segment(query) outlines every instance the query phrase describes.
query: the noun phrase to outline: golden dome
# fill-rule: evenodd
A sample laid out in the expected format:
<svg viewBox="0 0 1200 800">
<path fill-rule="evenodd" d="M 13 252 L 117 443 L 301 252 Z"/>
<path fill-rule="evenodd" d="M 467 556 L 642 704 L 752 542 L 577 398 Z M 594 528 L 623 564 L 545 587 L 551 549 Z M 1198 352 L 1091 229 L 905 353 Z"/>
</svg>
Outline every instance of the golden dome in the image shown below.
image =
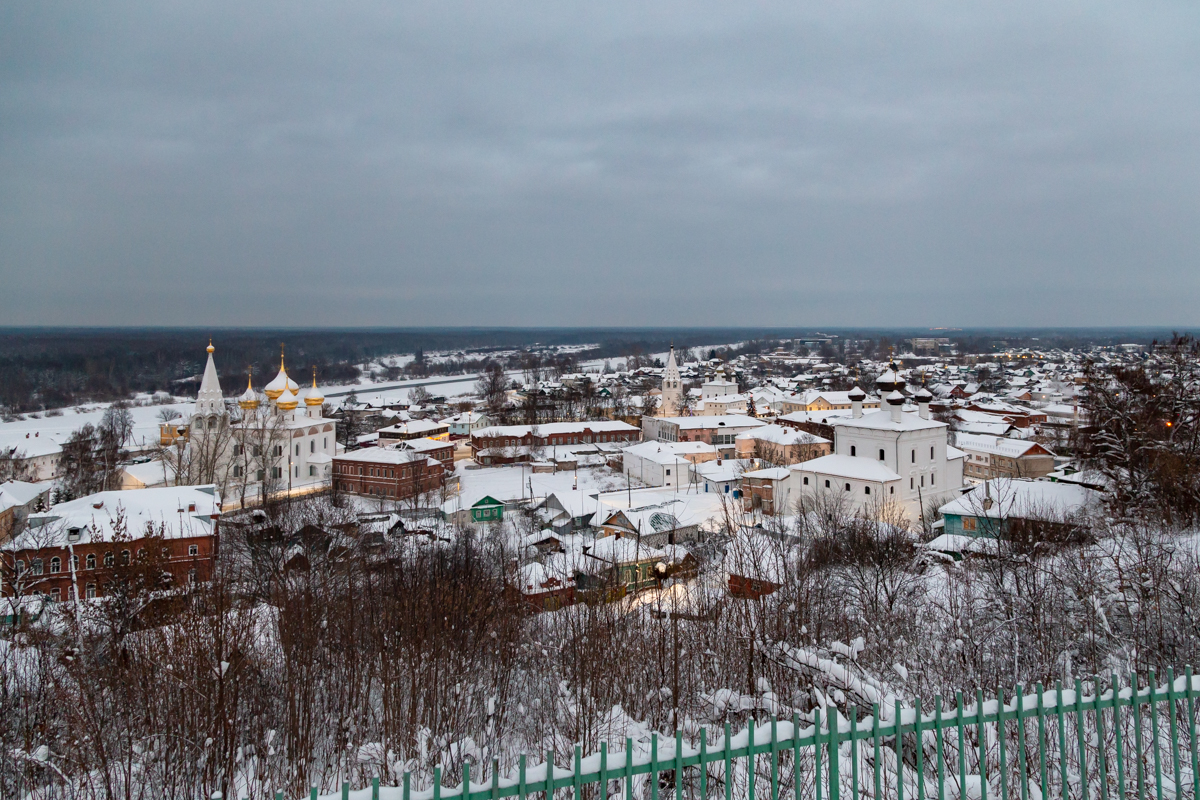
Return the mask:
<svg viewBox="0 0 1200 800">
<path fill-rule="evenodd" d="M 280 370 L 276 377 L 264 387 L 264 392 L 268 398 L 274 401 L 278 399 L 284 392 L 290 388 L 291 382 L 286 373 L 283 357 L 281 353 L 281 359 Z"/>
<path fill-rule="evenodd" d="M 259 397 L 252 387 L 251 379 L 248 375 L 248 383 L 246 391 L 239 397 L 238 403 L 241 408 L 245 410 L 250 410 L 258 408 L 260 404 Z"/>
<path fill-rule="evenodd" d="M 277 408 L 287 411 L 296 409 L 299 403 L 298 397 L 289 389 L 285 389 L 278 397 L 276 401 Z"/>
<path fill-rule="evenodd" d="M 319 406 L 323 405 L 325 398 L 321 390 L 317 387 L 316 378 L 316 370 L 314 366 L 312 385 L 305 393 L 304 398 L 305 405 L 311 407 Z"/>
</svg>

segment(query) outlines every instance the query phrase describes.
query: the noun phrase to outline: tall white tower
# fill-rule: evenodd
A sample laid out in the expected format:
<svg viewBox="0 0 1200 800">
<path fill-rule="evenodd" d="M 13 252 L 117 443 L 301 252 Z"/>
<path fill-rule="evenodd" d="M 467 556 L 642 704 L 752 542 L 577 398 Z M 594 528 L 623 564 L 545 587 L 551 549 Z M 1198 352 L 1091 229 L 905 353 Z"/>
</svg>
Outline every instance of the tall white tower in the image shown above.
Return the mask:
<svg viewBox="0 0 1200 800">
<path fill-rule="evenodd" d="M 226 419 L 228 414 L 224 401 L 213 357 L 214 348 L 210 341 L 207 350 L 207 362 L 192 415 L 191 428 L 194 432 L 200 432 L 217 429 Z"/>
<path fill-rule="evenodd" d="M 681 379 L 672 344 L 664 373 L 661 392 L 662 406 L 660 412 L 660 416 L 678 416 L 683 406 Z"/>
</svg>

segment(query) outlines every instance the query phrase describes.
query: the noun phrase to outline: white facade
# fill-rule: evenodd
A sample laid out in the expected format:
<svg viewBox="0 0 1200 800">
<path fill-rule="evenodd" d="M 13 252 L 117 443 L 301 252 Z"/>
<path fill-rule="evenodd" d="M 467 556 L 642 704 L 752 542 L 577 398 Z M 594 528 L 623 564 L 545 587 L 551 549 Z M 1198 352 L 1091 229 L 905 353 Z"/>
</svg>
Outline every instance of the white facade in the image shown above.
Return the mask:
<svg viewBox="0 0 1200 800">
<path fill-rule="evenodd" d="M 656 487 L 674 487 L 687 485 L 691 474 L 689 470 L 693 463 L 714 460 L 717 456 L 716 446 L 701 442 L 644 442 L 622 450 L 623 471 L 630 479 L 639 481 L 643 486 Z"/>
<path fill-rule="evenodd" d="M 834 454 L 793 467 L 792 490 L 806 492 L 841 491 L 849 497 L 855 511 L 871 511 L 884 503 L 895 506 L 911 524 L 922 518 L 922 512 L 957 497 L 963 486 L 963 454 L 947 444 L 948 425 L 928 418 L 928 394 L 923 395 L 917 412 L 902 410 L 904 399 L 897 391 L 887 397 L 886 408 L 864 414 L 858 402 L 850 417 L 834 421 Z"/>
</svg>

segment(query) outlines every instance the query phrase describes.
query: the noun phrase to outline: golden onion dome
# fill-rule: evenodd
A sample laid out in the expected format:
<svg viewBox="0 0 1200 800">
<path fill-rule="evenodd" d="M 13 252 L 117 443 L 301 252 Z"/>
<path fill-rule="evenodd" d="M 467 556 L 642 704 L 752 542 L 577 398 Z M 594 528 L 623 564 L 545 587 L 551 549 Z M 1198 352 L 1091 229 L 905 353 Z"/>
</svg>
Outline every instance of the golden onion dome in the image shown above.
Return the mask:
<svg viewBox="0 0 1200 800">
<path fill-rule="evenodd" d="M 286 389 L 280 394 L 276 400 L 276 406 L 282 410 L 293 410 L 297 408 L 299 401 L 298 397 L 290 389 Z"/>
<path fill-rule="evenodd" d="M 245 410 L 250 410 L 258 408 L 260 404 L 259 395 L 253 390 L 251 380 L 248 376 L 248 383 L 247 388 L 238 399 L 238 403 L 241 408 Z"/>
<path fill-rule="evenodd" d="M 314 366 L 313 375 L 312 386 L 305 391 L 304 398 L 305 406 L 314 407 L 323 405 L 325 398 L 323 394 L 317 385 L 316 378 L 316 371 Z"/>
</svg>

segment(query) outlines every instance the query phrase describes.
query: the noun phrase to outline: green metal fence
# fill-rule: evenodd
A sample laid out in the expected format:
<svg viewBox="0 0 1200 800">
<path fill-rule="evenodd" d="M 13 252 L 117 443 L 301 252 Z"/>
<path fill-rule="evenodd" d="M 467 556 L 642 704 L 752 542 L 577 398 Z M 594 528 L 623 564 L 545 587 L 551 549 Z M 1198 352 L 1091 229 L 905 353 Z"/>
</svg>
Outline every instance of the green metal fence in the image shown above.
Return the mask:
<svg viewBox="0 0 1200 800">
<path fill-rule="evenodd" d="M 535 765 L 524 755 L 507 771 L 494 760 L 487 770 L 463 766 L 461 775 L 448 776 L 435 768 L 429 788 L 418 788 L 408 772 L 398 787 L 372 786 L 354 791 L 345 783 L 329 800 L 487 800 L 534 796 L 536 800 L 709 800 L 857 800 L 863 798 L 974 800 L 1065 798 L 1091 800 L 1200 798 L 1200 770 L 1197 765 L 1196 701 L 1200 696 L 1200 679 L 1189 666 L 1182 678 L 1170 672 L 1161 686 L 1151 671 L 1144 687 L 1135 674 L 1126 681 L 1076 680 L 1073 687 L 1042 687 L 985 700 L 981 691 L 973 698 L 958 694 L 952 702 L 874 705 L 867 716 L 850 707 L 845 714 L 817 709 L 809 718 L 750 720 L 742 730 L 700 731 L 692 738 L 680 733 L 638 744 L 627 738 L 622 748 L 602 747 L 586 757 L 577 746 L 568 765 L 555 764 L 552 752 Z"/>
</svg>

